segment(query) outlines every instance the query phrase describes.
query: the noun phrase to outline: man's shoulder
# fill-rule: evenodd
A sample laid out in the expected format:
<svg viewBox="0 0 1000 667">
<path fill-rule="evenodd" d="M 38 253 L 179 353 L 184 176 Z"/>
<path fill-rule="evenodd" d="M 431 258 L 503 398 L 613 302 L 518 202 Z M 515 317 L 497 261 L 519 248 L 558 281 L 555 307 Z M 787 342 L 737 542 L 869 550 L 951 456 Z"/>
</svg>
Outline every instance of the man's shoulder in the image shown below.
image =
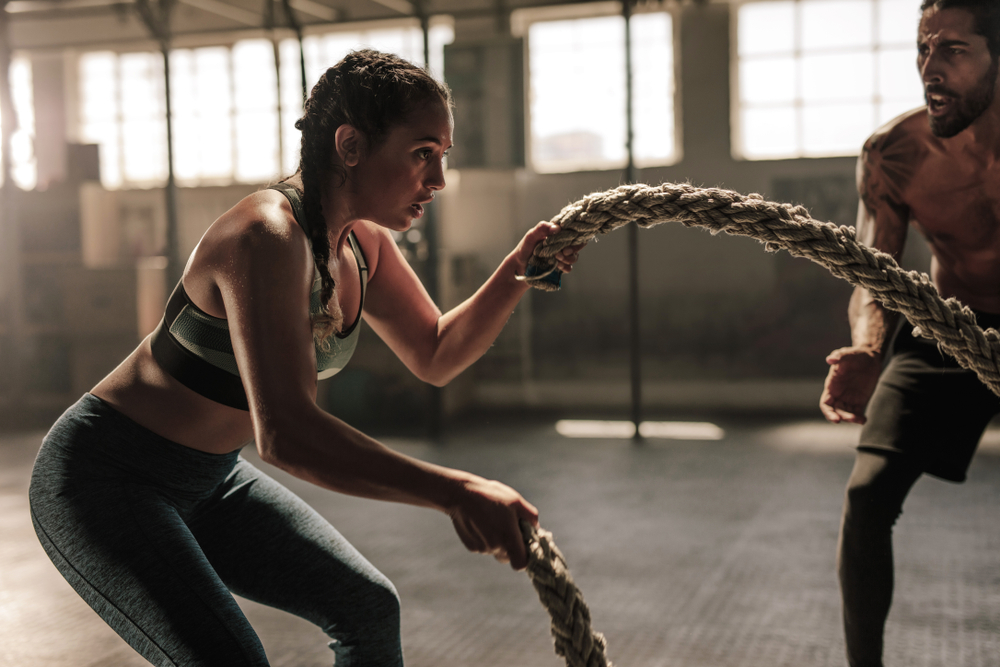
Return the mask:
<svg viewBox="0 0 1000 667">
<path fill-rule="evenodd" d="M 903 144 L 920 144 L 934 139 L 928 121 L 925 107 L 919 107 L 899 115 L 878 128 L 866 141 L 864 145 L 865 151 L 876 149 L 885 149 L 886 147 Z"/>
</svg>

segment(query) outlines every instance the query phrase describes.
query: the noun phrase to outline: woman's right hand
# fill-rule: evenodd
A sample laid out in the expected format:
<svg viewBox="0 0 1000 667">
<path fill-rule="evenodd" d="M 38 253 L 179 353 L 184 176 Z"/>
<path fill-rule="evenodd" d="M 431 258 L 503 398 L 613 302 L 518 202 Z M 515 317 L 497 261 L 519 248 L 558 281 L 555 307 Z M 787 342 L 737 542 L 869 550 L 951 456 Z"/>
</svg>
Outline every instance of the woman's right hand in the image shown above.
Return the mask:
<svg viewBox="0 0 1000 667">
<path fill-rule="evenodd" d="M 509 562 L 513 569 L 522 571 L 527 565 L 527 554 L 519 524 L 520 520 L 525 520 L 537 527 L 538 523 L 538 511 L 515 490 L 499 482 L 473 476 L 464 485 L 462 497 L 450 512 L 454 527 L 464 545 L 472 552 L 492 554 L 499 562 Z"/>
</svg>

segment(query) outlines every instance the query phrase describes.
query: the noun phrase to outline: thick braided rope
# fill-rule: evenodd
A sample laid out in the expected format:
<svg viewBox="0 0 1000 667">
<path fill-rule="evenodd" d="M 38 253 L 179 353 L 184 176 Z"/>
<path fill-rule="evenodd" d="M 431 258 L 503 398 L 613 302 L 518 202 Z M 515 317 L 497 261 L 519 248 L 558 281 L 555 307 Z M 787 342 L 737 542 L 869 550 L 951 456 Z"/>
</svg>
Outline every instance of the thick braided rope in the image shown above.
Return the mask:
<svg viewBox="0 0 1000 667">
<path fill-rule="evenodd" d="M 551 533 L 522 521 L 521 528 L 528 552 L 528 575 L 551 619 L 551 631 L 553 636 L 555 652 L 565 659 L 567 667 L 614 667 L 606 656 L 606 641 L 602 634 L 592 630 L 589 610 L 571 576 L 564 557 L 553 542 Z"/>
<path fill-rule="evenodd" d="M 524 279 L 539 289 L 556 289 L 550 284 L 538 281 L 556 267 L 552 257 L 565 247 L 584 243 L 633 221 L 645 228 L 668 222 L 707 228 L 710 232 L 752 237 L 764 243 L 768 251 L 783 249 L 795 256 L 805 257 L 827 268 L 833 275 L 866 289 L 887 308 L 902 313 L 916 328 L 917 334 L 933 339 L 964 368 L 972 370 L 994 393 L 1000 395 L 1000 333 L 978 327 L 973 312 L 953 298 L 943 299 L 926 274 L 903 271 L 891 256 L 858 243 L 854 228 L 813 220 L 804 207 L 766 201 L 758 194 L 745 195 L 727 190 L 666 183 L 656 186 L 634 184 L 592 194 L 566 207 L 551 220 L 563 228 L 537 246 L 529 263 L 536 275 Z"/>
</svg>

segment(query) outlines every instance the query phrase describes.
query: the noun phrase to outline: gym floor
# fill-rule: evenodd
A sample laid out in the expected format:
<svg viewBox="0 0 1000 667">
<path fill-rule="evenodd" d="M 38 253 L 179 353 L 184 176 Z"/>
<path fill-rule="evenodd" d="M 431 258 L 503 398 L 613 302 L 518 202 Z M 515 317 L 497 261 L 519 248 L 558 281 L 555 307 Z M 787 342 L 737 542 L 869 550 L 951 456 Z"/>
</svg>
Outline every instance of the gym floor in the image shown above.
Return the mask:
<svg viewBox="0 0 1000 667">
<path fill-rule="evenodd" d="M 385 442 L 408 454 L 509 482 L 540 508 L 542 526 L 552 531 L 591 610 L 594 628 L 607 636 L 609 657 L 620 667 L 841 667 L 845 664 L 835 569 L 835 550 L 843 486 L 849 474 L 857 428 L 812 421 L 717 419 L 726 436 L 718 441 L 570 439 L 557 435 L 552 422 L 498 417 L 451 429 L 441 442 L 388 438 Z M 552 651 L 547 616 L 525 574 L 464 550 L 446 517 L 429 510 L 356 499 L 324 491 L 269 469 L 328 518 L 397 585 L 403 604 L 403 642 L 408 667 L 559 667 L 565 663 Z M 886 635 L 886 667 L 996 667 L 1000 648 L 1000 431 L 990 430 L 963 486 L 924 477 L 914 488 L 896 530 L 897 592 Z M 29 523 L 26 494 L 31 463 L 42 432 L 0 435 L 0 665 L 7 667 L 129 667 L 145 665 L 70 589 L 42 552 Z M 284 613 L 241 601 L 275 667 L 329 666 L 333 659 L 320 630 Z"/>
</svg>

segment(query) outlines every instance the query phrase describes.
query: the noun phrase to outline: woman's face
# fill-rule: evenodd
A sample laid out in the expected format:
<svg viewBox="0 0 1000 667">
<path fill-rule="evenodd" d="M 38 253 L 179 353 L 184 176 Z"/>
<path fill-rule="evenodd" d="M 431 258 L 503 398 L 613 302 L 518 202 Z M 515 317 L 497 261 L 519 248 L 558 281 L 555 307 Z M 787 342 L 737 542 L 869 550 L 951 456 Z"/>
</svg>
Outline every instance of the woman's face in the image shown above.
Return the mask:
<svg viewBox="0 0 1000 667">
<path fill-rule="evenodd" d="M 391 230 L 403 231 L 409 228 L 413 220 L 422 216 L 424 212 L 423 205 L 432 201 L 435 192 L 444 188 L 445 184 L 442 162 L 452 144 L 453 120 L 450 111 L 442 100 L 424 103 L 413 111 L 404 122 L 391 128 L 384 140 L 372 150 L 363 151 L 357 163 L 350 171 L 350 186 L 354 201 L 354 213 L 359 218 L 371 220 Z"/>
</svg>

